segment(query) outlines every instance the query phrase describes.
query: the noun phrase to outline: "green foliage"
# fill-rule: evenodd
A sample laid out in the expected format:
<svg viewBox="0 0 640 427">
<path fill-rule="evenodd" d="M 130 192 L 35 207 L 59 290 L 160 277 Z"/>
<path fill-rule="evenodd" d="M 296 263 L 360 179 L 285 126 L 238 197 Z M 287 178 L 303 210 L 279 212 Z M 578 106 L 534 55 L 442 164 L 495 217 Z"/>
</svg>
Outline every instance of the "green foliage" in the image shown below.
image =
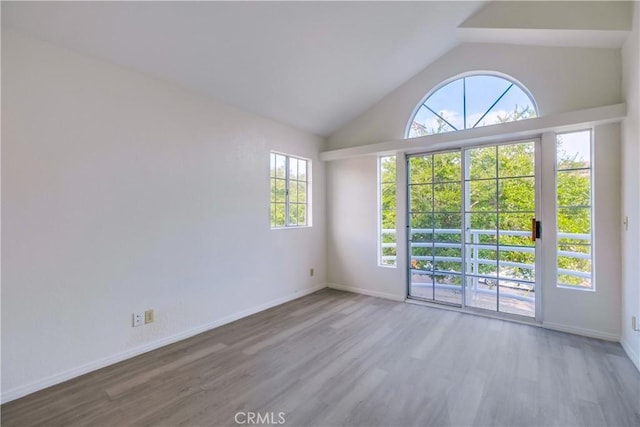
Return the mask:
<svg viewBox="0 0 640 427">
<path fill-rule="evenodd" d="M 529 105 L 519 108 L 517 104 L 516 104 L 512 112 L 497 116 L 498 123 L 503 123 L 532 118 L 537 117 L 534 109 Z"/>
<path fill-rule="evenodd" d="M 383 229 L 396 230 L 396 217 L 397 213 L 396 204 L 396 156 L 388 156 L 380 158 L 381 211 L 381 221 Z M 382 233 L 382 243 L 396 243 L 396 238 L 395 233 Z M 382 256 L 396 256 L 396 247 L 382 248 Z M 395 264 L 395 262 L 389 262 L 389 264 Z"/>
</svg>

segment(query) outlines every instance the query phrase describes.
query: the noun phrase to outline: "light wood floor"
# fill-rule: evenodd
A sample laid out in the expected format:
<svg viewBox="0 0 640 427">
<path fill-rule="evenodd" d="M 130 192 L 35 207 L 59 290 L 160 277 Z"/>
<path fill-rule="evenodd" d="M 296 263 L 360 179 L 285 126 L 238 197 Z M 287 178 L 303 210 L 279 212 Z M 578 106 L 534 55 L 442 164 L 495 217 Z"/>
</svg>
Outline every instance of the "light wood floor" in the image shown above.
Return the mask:
<svg viewBox="0 0 640 427">
<path fill-rule="evenodd" d="M 618 344 L 545 330 L 535 327 L 421 306 L 390 301 L 327 289 L 272 309 L 3 405 L 1 426 L 62 425 L 117 426 L 133 425 L 200 426 L 236 425 L 233 418 L 237 412 L 274 413 L 274 421 L 281 421 L 277 414 L 283 412 L 286 426 L 466 426 L 640 426 L 640 375 Z"/>
</svg>

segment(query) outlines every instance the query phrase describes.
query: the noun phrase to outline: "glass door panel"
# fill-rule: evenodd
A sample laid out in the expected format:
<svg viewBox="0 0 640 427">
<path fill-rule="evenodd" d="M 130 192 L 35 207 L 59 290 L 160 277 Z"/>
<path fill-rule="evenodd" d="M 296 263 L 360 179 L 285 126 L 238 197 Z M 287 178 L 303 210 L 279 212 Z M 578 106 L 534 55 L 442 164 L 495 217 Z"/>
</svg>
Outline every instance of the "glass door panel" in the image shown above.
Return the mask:
<svg viewBox="0 0 640 427">
<path fill-rule="evenodd" d="M 408 236 L 410 260 L 409 273 L 409 297 L 531 317 L 535 317 L 535 242 L 532 238 L 532 223 L 536 212 L 535 141 L 478 147 L 449 152 L 408 156 Z"/>
<path fill-rule="evenodd" d="M 409 202 L 409 251 L 410 255 L 409 280 L 409 297 L 442 302 L 462 306 L 463 249 L 462 238 L 462 185 L 461 152 L 456 151 L 408 157 L 409 182 L 408 194 Z"/>
<path fill-rule="evenodd" d="M 531 317 L 535 317 L 535 241 L 531 239 L 532 221 L 535 217 L 536 190 L 535 185 L 535 142 L 528 142 L 464 149 L 465 163 L 465 242 L 466 264 L 465 275 L 466 281 L 465 304 L 469 306 Z"/>
</svg>

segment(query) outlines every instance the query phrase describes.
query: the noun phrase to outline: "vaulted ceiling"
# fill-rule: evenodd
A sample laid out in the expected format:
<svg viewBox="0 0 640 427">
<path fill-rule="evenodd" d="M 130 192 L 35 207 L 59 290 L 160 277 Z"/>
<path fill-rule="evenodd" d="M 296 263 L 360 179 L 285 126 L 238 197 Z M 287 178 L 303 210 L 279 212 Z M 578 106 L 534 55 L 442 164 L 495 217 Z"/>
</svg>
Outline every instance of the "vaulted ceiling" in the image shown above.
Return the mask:
<svg viewBox="0 0 640 427">
<path fill-rule="evenodd" d="M 491 21 L 496 13 L 486 16 L 479 12 L 487 2 L 441 2 L 422 2 L 2 2 L 2 24 L 79 52 L 118 64 L 214 97 L 233 106 L 321 135 L 328 135 L 365 111 L 390 92 L 461 41 L 491 41 L 499 24 Z"/>
</svg>

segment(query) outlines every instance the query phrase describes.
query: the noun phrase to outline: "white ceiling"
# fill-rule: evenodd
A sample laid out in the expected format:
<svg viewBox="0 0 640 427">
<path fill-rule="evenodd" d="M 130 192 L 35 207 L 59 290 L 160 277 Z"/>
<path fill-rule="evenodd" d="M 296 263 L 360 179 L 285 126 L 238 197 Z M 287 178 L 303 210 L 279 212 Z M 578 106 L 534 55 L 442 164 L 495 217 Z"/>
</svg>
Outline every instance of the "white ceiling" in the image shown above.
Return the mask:
<svg viewBox="0 0 640 427">
<path fill-rule="evenodd" d="M 388 93 L 456 45 L 456 28 L 486 2 L 430 2 L 92 2 L 2 2 L 2 24 L 86 54 L 105 59 L 213 96 L 229 104 L 320 135 L 328 135 L 372 106 Z"/>
</svg>

